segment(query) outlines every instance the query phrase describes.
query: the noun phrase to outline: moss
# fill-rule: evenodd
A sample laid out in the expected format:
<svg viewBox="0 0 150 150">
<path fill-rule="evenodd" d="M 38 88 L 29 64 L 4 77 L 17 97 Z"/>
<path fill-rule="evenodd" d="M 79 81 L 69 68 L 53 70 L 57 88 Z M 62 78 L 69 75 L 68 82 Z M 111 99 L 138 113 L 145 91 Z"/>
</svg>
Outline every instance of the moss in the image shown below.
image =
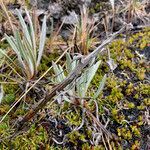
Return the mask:
<svg viewBox="0 0 150 150">
<path fill-rule="evenodd" d="M 7 94 L 3 99 L 4 102 L 8 104 L 10 104 L 14 102 L 15 98 L 15 94 Z"/>
<path fill-rule="evenodd" d="M 113 89 L 111 88 L 117 87 L 118 83 L 117 85 L 117 81 L 115 77 L 113 75 L 111 78 L 107 78 L 107 87 Z"/>
<path fill-rule="evenodd" d="M 94 77 L 92 81 L 92 88 L 94 85 L 97 89 L 99 85 L 99 83 L 102 79 L 104 75 L 104 73 L 101 69 L 101 64 L 97 71 L 97 73 Z"/>
<path fill-rule="evenodd" d="M 134 108 L 135 108 L 135 107 L 134 103 L 130 102 L 129 104 L 128 102 L 128 107 L 129 109 Z"/>
<path fill-rule="evenodd" d="M 139 90 L 141 94 L 146 95 L 150 95 L 149 85 L 147 84 L 140 84 Z"/>
<path fill-rule="evenodd" d="M 78 126 L 80 125 L 82 120 L 81 119 L 83 118 L 80 118 L 80 114 L 77 114 L 72 112 L 66 115 L 67 120 L 68 118 L 69 124 L 73 125 Z"/>
<path fill-rule="evenodd" d="M 7 112 L 10 108 L 10 106 L 6 104 L 1 104 L 0 107 L 0 115 L 3 115 L 7 113 Z"/>
<path fill-rule="evenodd" d="M 126 56 L 130 59 L 135 57 L 133 53 L 132 53 L 130 49 L 125 48 L 124 50 L 125 56 Z"/>
<path fill-rule="evenodd" d="M 3 42 L 0 43 L 0 48 L 3 49 L 7 49 L 8 45 L 7 43 Z"/>
<path fill-rule="evenodd" d="M 128 86 L 127 87 L 126 91 L 125 91 L 127 95 L 131 95 L 134 90 L 133 86 L 134 85 L 130 82 Z"/>
<path fill-rule="evenodd" d="M 141 135 L 138 127 L 134 125 L 129 127 L 131 128 L 131 130 L 135 136 L 140 136 Z"/>
<path fill-rule="evenodd" d="M 140 149 L 140 143 L 137 139 L 131 147 L 131 150 Z"/>
<path fill-rule="evenodd" d="M 117 128 L 118 136 L 120 136 L 124 138 L 124 139 L 131 140 L 132 138 L 132 134 L 129 129 L 123 128 Z"/>
<path fill-rule="evenodd" d="M 90 149 L 97 150 L 105 150 L 105 147 L 102 145 L 95 146 L 91 146 L 87 143 L 85 143 L 84 145 L 83 143 L 82 150 L 92 150 Z"/>
<path fill-rule="evenodd" d="M 147 98 L 150 93 L 148 89 L 149 85 L 147 83 L 143 83 L 141 82 L 145 80 L 146 74 L 148 71 L 145 67 L 145 59 L 144 61 L 138 60 L 135 51 L 136 47 L 138 49 L 144 48 L 146 44 L 141 40 L 142 36 L 148 34 L 143 32 L 144 33 L 136 33 L 138 34 L 132 36 L 126 44 L 125 42 L 121 40 L 113 42 L 115 43 L 110 44 L 109 48 L 111 49 L 111 56 L 118 64 L 118 68 L 116 72 L 115 70 L 115 74 L 109 74 L 105 88 L 105 89 L 102 96 L 105 104 L 102 106 L 109 108 L 111 111 L 112 118 L 111 118 L 113 122 L 115 121 L 120 124 L 120 126 L 118 130 L 118 135 L 122 138 L 120 139 L 124 139 L 128 140 L 133 138 L 136 137 L 140 138 L 141 134 L 140 126 L 144 125 L 143 124 L 143 117 L 144 116 L 140 115 L 133 121 L 135 125 L 131 125 L 132 129 L 128 126 L 128 120 L 127 116 L 132 114 L 129 113 L 134 113 L 134 111 L 138 112 L 139 111 L 144 111 L 147 106 L 149 106 L 149 99 L 147 99 Z M 143 42 L 144 47 L 138 47 L 140 46 L 135 43 L 140 43 Z M 133 50 L 132 47 L 131 43 L 135 46 Z M 130 142 L 134 145 L 134 142 Z M 135 114 L 132 115 L 136 115 L 136 112 Z M 148 39 L 147 42 L 148 44 Z M 104 70 L 103 73 L 105 72 Z"/>
<path fill-rule="evenodd" d="M 7 128 L 8 130 L 8 125 L 5 123 L 1 123 L 0 126 L 0 133 L 3 134 L 3 133 Z"/>
<path fill-rule="evenodd" d="M 39 71 L 41 72 L 45 71 L 50 67 L 51 67 L 52 64 L 52 60 L 54 63 L 57 59 L 59 55 L 57 54 L 59 53 L 53 53 L 51 54 L 45 55 L 42 57 L 42 61 L 39 67 Z"/>
<path fill-rule="evenodd" d="M 11 150 L 12 148 L 15 149 L 34 149 L 32 150 L 36 149 L 35 150 L 41 147 L 39 146 L 43 144 L 41 143 L 45 143 L 47 142 L 46 137 L 47 139 L 47 134 L 46 136 L 45 132 L 41 126 L 38 130 L 38 132 L 36 129 L 34 125 L 32 127 L 27 134 L 21 135 L 21 138 L 20 137 L 20 136 L 19 136 L 15 138 L 11 141 L 7 141 L 7 143 L 4 143 L 8 146 L 4 147 L 9 149 L 11 146 Z M 8 130 L 8 127 L 7 128 Z M 29 137 L 31 138 L 28 138 Z"/>
<path fill-rule="evenodd" d="M 133 47 L 133 45 L 137 47 L 137 49 L 138 47 L 140 51 L 144 51 L 142 50 L 149 44 L 150 36 L 150 28 L 144 28 L 146 29 L 142 32 L 140 32 L 131 36 L 129 40 L 129 45 L 132 45 Z"/>
<path fill-rule="evenodd" d="M 121 39 L 117 39 L 119 40 L 116 40 L 113 42 L 112 43 L 109 47 L 110 48 L 111 56 L 112 58 L 116 60 L 118 56 L 119 57 L 123 56 L 123 52 L 125 47 L 125 41 Z"/>
<path fill-rule="evenodd" d="M 14 115 L 17 117 L 19 115 L 25 115 L 25 110 L 21 108 L 18 108 L 15 113 Z"/>
<path fill-rule="evenodd" d="M 85 142 L 86 140 L 85 139 L 85 135 L 80 133 L 76 130 L 77 131 L 73 131 L 67 135 L 69 136 L 68 137 L 70 142 L 74 143 L 74 145 L 75 145 L 79 144 L 75 141 L 80 140 Z"/>
<path fill-rule="evenodd" d="M 114 87 L 111 91 L 110 95 L 107 97 L 107 100 L 111 102 L 115 103 L 119 101 L 123 98 L 123 94 L 121 92 L 121 88 Z"/>
<path fill-rule="evenodd" d="M 111 59 L 112 58 L 118 66 L 114 71 L 110 73 L 109 68 L 107 64 L 108 56 L 103 54 L 100 58 L 103 62 L 99 68 L 97 74 L 94 78 L 91 86 L 89 90 L 90 97 L 93 93 L 94 89 L 98 87 L 99 83 L 103 76 L 107 73 L 108 78 L 103 91 L 96 101 L 97 102 L 99 111 L 98 114 L 103 124 L 107 119 L 111 121 L 108 125 L 108 129 L 112 132 L 120 137 L 120 142 L 121 144 L 124 140 L 128 142 L 129 148 L 131 144 L 131 149 L 138 149 L 141 143 L 136 140 L 140 140 L 142 136 L 142 128 L 144 124 L 144 111 L 150 104 L 150 100 L 147 95 L 150 95 L 149 84 L 145 82 L 146 76 L 148 72 L 148 68 L 146 69 L 146 65 L 145 60 L 141 60 L 137 55 L 135 51 L 141 52 L 146 47 L 149 42 L 150 32 L 148 31 L 143 31 L 132 35 L 126 42 L 122 39 L 116 39 L 113 43 L 109 45 Z M 48 141 L 48 136 L 45 131 L 41 126 L 39 127 L 32 126 L 28 133 L 18 136 L 11 142 L 12 147 L 18 149 L 40 149 L 40 145 L 47 145 L 43 148 L 52 149 L 60 149 L 55 146 L 54 142 L 52 148 Z M 92 149 L 97 150 L 105 149 L 105 145 L 101 143 L 97 146 L 93 146 L 89 143 L 93 137 L 93 120 L 87 116 L 84 117 L 86 121 L 81 130 L 77 131 L 70 131 L 66 135 L 68 140 L 72 145 L 78 149 L 78 145 L 84 150 Z M 55 118 L 59 113 L 59 117 L 65 119 L 66 125 L 72 129 L 81 125 L 82 119 L 82 112 L 80 107 L 72 107 L 72 105 L 66 102 L 65 102 L 60 105 L 53 103 L 52 106 L 47 105 L 45 113 L 49 107 L 48 114 Z M 0 107 L 0 115 L 4 115 L 9 110 L 10 106 L 9 105 L 19 96 L 15 92 L 20 88 L 15 85 L 5 85 L 4 88 L 5 95 L 4 100 Z M 42 63 L 39 67 L 40 73 L 41 74 L 45 71 L 51 66 L 51 62 L 56 60 L 58 58 L 58 54 L 52 53 L 54 54 L 48 54 L 43 56 Z M 10 130 L 9 126 L 6 121 L 14 122 L 14 119 L 7 118 L 4 123 L 0 124 L 0 131 L 5 135 L 9 135 L 12 133 L 6 131 Z M 95 116 L 95 103 L 91 100 L 86 100 L 87 107 L 90 112 Z M 15 112 L 12 117 L 16 118 L 17 116 L 24 115 L 24 111 L 20 106 Z M 113 149 L 119 149 L 119 145 L 117 145 L 115 140 L 110 142 L 110 146 L 111 145 Z M 100 8 L 99 4 L 91 11 L 95 11 Z M 45 80 L 49 80 L 50 72 L 45 78 Z M 4 146 L 10 142 L 6 139 Z M 62 65 L 65 61 L 61 61 Z M 1 46 L 5 47 L 5 44 Z M 113 126 L 111 129 L 111 125 Z"/>
<path fill-rule="evenodd" d="M 113 116 L 116 116 L 118 113 L 118 109 L 112 109 L 111 113 L 112 113 Z"/>
<path fill-rule="evenodd" d="M 16 97 L 15 94 L 18 89 L 18 85 L 8 84 L 7 84 L 3 86 L 4 93 L 5 95 L 3 99 L 3 103 L 9 104 L 13 103 Z"/>
<path fill-rule="evenodd" d="M 143 68 L 141 68 L 138 70 L 137 70 L 136 74 L 137 72 L 137 76 L 139 80 L 144 80 L 145 78 L 145 72 L 146 72 L 145 68 L 141 67 Z"/>
<path fill-rule="evenodd" d="M 136 107 L 138 108 L 136 109 L 140 110 L 144 110 L 146 107 L 146 106 L 142 104 Z"/>
<path fill-rule="evenodd" d="M 150 98 L 145 98 L 144 101 L 144 103 L 146 106 L 150 106 Z"/>
</svg>

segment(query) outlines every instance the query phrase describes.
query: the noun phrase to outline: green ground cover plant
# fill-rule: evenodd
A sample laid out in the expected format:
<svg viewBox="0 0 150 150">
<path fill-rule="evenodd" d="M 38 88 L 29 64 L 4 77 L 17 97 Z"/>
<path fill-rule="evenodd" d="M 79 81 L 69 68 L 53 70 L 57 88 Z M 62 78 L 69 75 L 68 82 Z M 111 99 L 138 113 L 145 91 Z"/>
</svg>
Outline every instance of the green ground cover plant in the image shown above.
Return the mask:
<svg viewBox="0 0 150 150">
<path fill-rule="evenodd" d="M 72 73 L 79 63 L 84 63 L 83 58 L 96 48 L 97 44 L 98 36 L 90 36 L 98 25 L 94 26 L 96 24 L 89 25 L 88 20 L 88 15 L 84 8 L 81 12 L 81 17 L 71 32 L 76 33 L 76 38 L 70 38 L 67 44 L 59 35 L 60 27 L 56 33 L 46 37 L 46 16 L 43 17 L 43 21 L 40 32 L 37 34 L 31 17 L 29 11 L 25 10 L 25 14 L 27 18 L 27 23 L 19 10 L 16 10 L 19 24 L 18 29 L 11 35 L 6 34 L 0 44 L 0 120 L 2 119 L 0 126 L 0 149 L 26 149 L 67 150 L 71 149 L 94 150 L 123 150 L 128 149 L 135 150 L 146 149 L 148 144 L 149 124 L 150 89 L 149 82 L 149 54 L 150 28 L 145 27 L 136 32 L 127 30 L 127 36 L 123 33 L 108 45 L 104 49 L 102 53 L 95 58 L 91 59 L 89 64 L 81 71 L 80 75 L 60 91 L 56 91 L 56 95 L 43 107 L 39 110 L 31 120 L 26 124 L 24 130 L 19 134 L 14 134 L 19 123 L 17 122 L 28 112 L 42 100 L 54 89 L 59 85 Z M 139 6 L 135 5 L 135 0 L 122 11 L 129 15 L 131 20 L 141 13 Z M 114 17 L 116 17 L 117 10 L 115 10 L 114 2 L 110 1 L 112 5 L 109 5 Z M 101 8 L 99 2 L 93 8 L 96 12 Z M 75 53 L 73 49 L 77 46 L 81 53 Z M 47 51 L 49 46 L 52 51 Z M 110 31 L 113 28 L 111 23 Z M 94 11 L 91 8 L 90 12 Z"/>
</svg>

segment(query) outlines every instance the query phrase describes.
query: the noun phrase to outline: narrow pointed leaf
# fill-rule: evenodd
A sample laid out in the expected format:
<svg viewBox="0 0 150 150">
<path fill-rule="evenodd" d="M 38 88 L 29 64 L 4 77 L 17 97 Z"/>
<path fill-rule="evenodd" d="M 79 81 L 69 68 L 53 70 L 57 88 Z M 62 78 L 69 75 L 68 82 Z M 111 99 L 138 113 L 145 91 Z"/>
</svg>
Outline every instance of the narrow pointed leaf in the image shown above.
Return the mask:
<svg viewBox="0 0 150 150">
<path fill-rule="evenodd" d="M 28 28 L 22 16 L 20 11 L 17 9 L 17 14 L 22 27 L 22 30 L 24 34 L 30 45 L 32 45 L 32 42 Z"/>
<path fill-rule="evenodd" d="M 87 90 L 92 80 L 95 75 L 98 68 L 101 62 L 102 61 L 99 61 L 91 67 L 87 72 L 87 82 L 85 88 L 85 92 L 87 92 Z"/>
<path fill-rule="evenodd" d="M 37 65 L 36 66 L 38 67 L 40 63 L 44 48 L 46 36 L 46 16 L 44 16 L 42 27 L 42 29 L 40 37 L 40 41 L 38 54 Z"/>
<path fill-rule="evenodd" d="M 60 68 L 53 62 L 52 61 L 53 68 L 56 76 L 55 79 L 57 83 L 60 83 L 62 80 L 61 73 L 64 73 L 62 72 L 61 72 Z"/>
<path fill-rule="evenodd" d="M 0 89 L 0 105 L 4 96 L 3 86 L 1 84 Z"/>
<path fill-rule="evenodd" d="M 96 99 L 99 95 L 103 89 L 106 81 L 107 76 L 106 78 L 106 74 L 105 74 L 101 82 L 100 83 L 99 87 L 98 88 L 98 89 L 94 95 L 94 97 L 92 98 Z"/>
<path fill-rule="evenodd" d="M 68 73 L 70 73 L 72 70 L 72 60 L 69 54 L 70 53 L 66 53 L 66 68 Z"/>
<path fill-rule="evenodd" d="M 25 9 L 27 15 L 27 19 L 28 17 L 30 27 L 31 33 L 32 47 L 33 46 L 32 48 L 34 52 L 34 57 L 36 58 L 37 57 L 36 46 L 36 41 L 34 28 L 33 23 L 30 16 L 28 11 Z"/>
</svg>

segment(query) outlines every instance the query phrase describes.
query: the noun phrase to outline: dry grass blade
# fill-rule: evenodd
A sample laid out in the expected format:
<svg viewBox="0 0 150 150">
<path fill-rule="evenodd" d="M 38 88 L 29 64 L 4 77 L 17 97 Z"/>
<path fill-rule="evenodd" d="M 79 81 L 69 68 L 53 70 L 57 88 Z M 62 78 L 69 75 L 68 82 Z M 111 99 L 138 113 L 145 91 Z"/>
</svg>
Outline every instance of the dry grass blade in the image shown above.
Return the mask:
<svg viewBox="0 0 150 150">
<path fill-rule="evenodd" d="M 81 16 L 78 20 L 77 24 L 74 25 L 73 38 L 75 42 L 81 51 L 81 52 L 83 55 L 87 55 L 88 54 L 90 49 L 93 48 L 95 48 L 95 45 L 99 43 L 96 37 L 93 37 L 92 33 L 93 33 L 96 26 L 95 24 L 94 26 L 95 23 L 93 19 L 89 19 L 88 11 L 86 7 L 82 6 L 84 7 L 80 10 L 81 12 Z"/>
<path fill-rule="evenodd" d="M 109 0 L 111 4 L 113 10 L 114 12 L 115 6 L 115 2 L 114 1 L 116 0 Z"/>
</svg>

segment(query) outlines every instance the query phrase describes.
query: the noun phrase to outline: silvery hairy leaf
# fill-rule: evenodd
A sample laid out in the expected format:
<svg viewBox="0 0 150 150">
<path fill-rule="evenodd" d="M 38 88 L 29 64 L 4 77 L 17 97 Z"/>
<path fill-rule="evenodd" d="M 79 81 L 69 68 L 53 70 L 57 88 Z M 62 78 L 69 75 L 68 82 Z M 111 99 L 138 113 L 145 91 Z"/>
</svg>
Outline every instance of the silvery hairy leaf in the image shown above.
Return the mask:
<svg viewBox="0 0 150 150">
<path fill-rule="evenodd" d="M 78 80 L 77 83 L 77 91 L 79 95 L 79 96 L 84 97 L 85 97 L 86 94 L 90 84 L 94 76 L 95 75 L 98 68 L 101 62 L 102 61 L 98 61 L 97 63 L 89 67 L 82 75 Z"/>
<path fill-rule="evenodd" d="M 106 73 L 103 78 L 100 82 L 100 84 L 97 91 L 95 93 L 93 98 L 96 99 L 99 95 L 103 89 L 106 81 Z"/>
<path fill-rule="evenodd" d="M 4 96 L 3 86 L 1 84 L 0 89 L 0 105 Z"/>
<path fill-rule="evenodd" d="M 111 70 L 112 71 L 116 69 L 117 67 L 117 65 L 111 57 L 107 62 Z"/>
</svg>

